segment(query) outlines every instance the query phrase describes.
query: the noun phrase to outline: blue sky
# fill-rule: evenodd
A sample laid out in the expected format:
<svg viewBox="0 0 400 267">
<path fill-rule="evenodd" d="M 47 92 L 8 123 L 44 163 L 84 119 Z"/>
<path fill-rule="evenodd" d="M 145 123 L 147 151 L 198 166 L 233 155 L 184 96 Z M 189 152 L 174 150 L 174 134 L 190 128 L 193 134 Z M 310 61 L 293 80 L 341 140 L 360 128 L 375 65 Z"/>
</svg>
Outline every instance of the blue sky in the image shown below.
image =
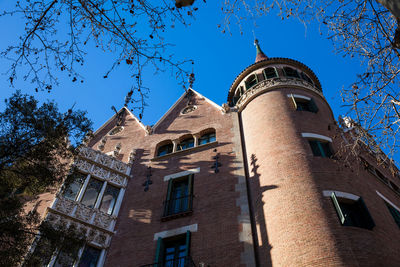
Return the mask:
<svg viewBox="0 0 400 267">
<path fill-rule="evenodd" d="M 339 91 L 342 87 L 351 84 L 362 66 L 358 60 L 343 57 L 335 54 L 332 42 L 320 35 L 317 24 L 306 28 L 296 20 L 282 20 L 273 13 L 255 21 L 257 26 L 251 21 L 243 24 L 243 35 L 240 34 L 238 27 L 231 25 L 231 34 L 221 32 L 217 25 L 222 23 L 223 15 L 220 8 L 223 1 L 209 1 L 205 4 L 199 1 L 195 18 L 189 27 L 178 26 L 167 31 L 165 35 L 166 41 L 175 45 L 167 51 L 173 53 L 178 60 L 191 59 L 195 60 L 194 69 L 196 79 L 193 88 L 218 104 L 225 103 L 229 87 L 237 75 L 245 68 L 254 62 L 255 54 L 253 31 L 258 39 L 265 54 L 271 57 L 285 57 L 299 60 L 311 68 L 320 79 L 324 94 L 333 109 L 336 118 L 346 112 L 346 108 L 341 108 L 342 104 Z M 87 110 L 88 116 L 94 123 L 95 130 L 114 114 L 110 106 L 122 107 L 125 96 L 133 81 L 129 69 L 123 66 L 112 73 L 107 80 L 102 78 L 112 63 L 113 54 L 101 51 L 90 45 L 85 64 L 82 72 L 85 78 L 85 83 L 72 83 L 68 75 L 60 76 L 60 86 L 53 89 L 51 93 L 43 92 L 35 93 L 33 85 L 23 81 L 21 73 L 15 88 L 10 88 L 5 74 L 0 76 L 0 84 L 2 92 L 0 96 L 0 109 L 4 108 L 4 99 L 9 97 L 17 88 L 42 100 L 54 99 L 64 111 L 75 104 L 76 108 Z M 154 125 L 184 91 L 169 70 L 156 76 L 153 70 L 148 69 L 143 77 L 144 85 L 151 89 L 142 121 L 146 125 Z M 4 50 L 9 44 L 15 42 L 23 26 L 23 20 L 17 16 L 0 18 L 1 25 L 0 30 L 0 50 Z M 4 73 L 9 67 L 9 61 L 0 58 L 0 73 Z M 0 12 L 10 6 L 13 1 L 0 0 Z"/>
</svg>

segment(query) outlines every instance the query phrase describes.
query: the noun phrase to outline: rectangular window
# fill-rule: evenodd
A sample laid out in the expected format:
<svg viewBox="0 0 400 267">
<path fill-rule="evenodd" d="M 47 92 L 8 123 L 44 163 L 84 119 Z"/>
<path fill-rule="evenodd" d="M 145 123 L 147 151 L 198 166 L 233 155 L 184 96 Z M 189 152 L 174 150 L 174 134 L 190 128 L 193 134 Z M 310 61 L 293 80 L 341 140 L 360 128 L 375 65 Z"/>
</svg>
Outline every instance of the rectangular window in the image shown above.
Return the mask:
<svg viewBox="0 0 400 267">
<path fill-rule="evenodd" d="M 351 226 L 369 229 L 371 231 L 375 224 L 361 196 L 358 200 L 353 200 L 345 198 L 338 198 L 334 192 L 332 192 L 331 198 L 334 205 L 340 221 L 342 225 L 347 226 Z"/>
<path fill-rule="evenodd" d="M 314 156 L 324 157 L 328 158 L 332 156 L 332 151 L 330 147 L 330 142 L 326 141 L 326 142 L 318 140 L 309 140 L 309 143 L 310 145 Z"/>
<path fill-rule="evenodd" d="M 194 266 L 190 257 L 190 242 L 191 232 L 187 230 L 186 234 L 176 236 L 167 238 L 159 238 L 157 242 L 157 248 L 155 262 L 156 264 L 153 266 L 174 267 L 181 267 Z"/>
<path fill-rule="evenodd" d="M 100 192 L 103 185 L 103 182 L 96 179 L 90 179 L 85 192 L 82 198 L 81 203 L 91 208 L 94 208 L 95 205 Z"/>
<path fill-rule="evenodd" d="M 85 246 L 85 248 L 79 261 L 78 267 L 96 267 L 99 259 L 100 258 L 101 250 L 90 246 Z"/>
<path fill-rule="evenodd" d="M 100 210 L 108 214 L 112 214 L 118 197 L 120 190 L 119 188 L 107 184 L 101 203 L 100 208 Z"/>
<path fill-rule="evenodd" d="M 87 176 L 83 174 L 75 172 L 67 178 L 66 182 L 64 184 L 63 197 L 74 201 L 76 200 L 84 183 Z"/>
<path fill-rule="evenodd" d="M 164 217 L 187 212 L 192 210 L 192 206 L 193 192 L 193 174 L 186 176 L 169 180 L 167 196 L 165 203 L 164 210 Z"/>
<path fill-rule="evenodd" d="M 317 113 L 319 109 L 318 108 L 315 102 L 312 98 L 308 99 L 297 97 L 293 96 L 295 95 L 290 95 L 293 103 L 294 108 L 298 111 L 306 111 L 310 112 Z"/>
<path fill-rule="evenodd" d="M 385 203 L 395 222 L 400 229 L 400 211 L 395 208 L 391 205 L 389 203 L 385 202 Z"/>
</svg>

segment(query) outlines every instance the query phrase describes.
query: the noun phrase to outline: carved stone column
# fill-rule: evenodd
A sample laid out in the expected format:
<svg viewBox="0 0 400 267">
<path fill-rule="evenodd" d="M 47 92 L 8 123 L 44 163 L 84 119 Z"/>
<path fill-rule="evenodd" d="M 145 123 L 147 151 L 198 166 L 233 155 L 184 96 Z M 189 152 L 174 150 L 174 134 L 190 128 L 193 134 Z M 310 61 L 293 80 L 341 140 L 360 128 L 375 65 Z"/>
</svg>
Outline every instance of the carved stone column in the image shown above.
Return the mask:
<svg viewBox="0 0 400 267">
<path fill-rule="evenodd" d="M 175 153 L 177 151 L 177 147 L 179 143 L 179 139 L 176 139 L 172 140 L 173 145 L 173 149 L 172 153 Z"/>
</svg>

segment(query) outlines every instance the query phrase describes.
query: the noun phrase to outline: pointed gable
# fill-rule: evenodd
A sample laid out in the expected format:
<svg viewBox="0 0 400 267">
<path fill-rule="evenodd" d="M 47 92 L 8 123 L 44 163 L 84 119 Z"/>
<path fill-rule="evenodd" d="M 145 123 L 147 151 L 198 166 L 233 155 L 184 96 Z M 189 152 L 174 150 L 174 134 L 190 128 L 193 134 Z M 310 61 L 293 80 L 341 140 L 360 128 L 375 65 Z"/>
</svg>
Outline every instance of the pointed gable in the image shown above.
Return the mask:
<svg viewBox="0 0 400 267">
<path fill-rule="evenodd" d="M 128 161 L 130 153 L 147 134 L 146 127 L 125 107 L 123 107 L 106 122 L 94 133 L 94 137 L 89 142 L 88 146 L 96 150 L 100 150 L 105 153 L 112 153 L 119 144 L 121 148 L 117 158 L 126 162 Z"/>
<path fill-rule="evenodd" d="M 183 135 L 187 133 L 199 131 L 205 127 L 212 126 L 215 116 L 223 116 L 222 107 L 213 102 L 192 89 L 190 89 L 184 93 L 164 115 L 153 127 L 153 134 L 170 134 L 172 136 Z"/>
</svg>

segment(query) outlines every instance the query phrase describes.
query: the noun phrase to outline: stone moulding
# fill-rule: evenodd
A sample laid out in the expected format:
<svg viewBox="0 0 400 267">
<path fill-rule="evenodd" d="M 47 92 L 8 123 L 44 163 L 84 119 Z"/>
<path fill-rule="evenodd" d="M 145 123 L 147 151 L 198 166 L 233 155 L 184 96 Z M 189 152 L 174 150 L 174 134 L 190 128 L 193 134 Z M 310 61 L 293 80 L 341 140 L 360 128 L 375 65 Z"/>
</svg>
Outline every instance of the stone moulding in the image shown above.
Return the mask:
<svg viewBox="0 0 400 267">
<path fill-rule="evenodd" d="M 82 233 L 90 243 L 94 244 L 99 247 L 106 248 L 110 245 L 111 238 L 114 233 L 109 231 L 105 231 L 96 227 L 93 227 L 83 222 L 77 221 L 71 218 L 63 216 L 63 215 L 56 212 L 49 212 L 46 219 L 48 221 L 49 221 L 56 229 L 58 225 L 70 226 L 74 225 L 76 230 L 82 232 Z"/>
<path fill-rule="evenodd" d="M 108 168 L 112 170 L 127 176 L 129 176 L 130 172 L 130 167 L 129 165 L 101 152 L 88 147 L 82 147 L 79 154 L 80 158 L 85 160 Z"/>
<path fill-rule="evenodd" d="M 325 99 L 320 90 L 313 85 L 301 79 L 293 78 L 275 78 L 273 79 L 263 80 L 248 90 L 241 96 L 236 104 L 238 111 L 242 111 L 249 102 L 253 99 L 260 94 L 273 89 L 281 87 L 293 86 L 294 87 L 300 87 L 303 89 L 307 89 L 313 92 L 318 94 L 322 99 Z"/>
<path fill-rule="evenodd" d="M 59 196 L 53 207 L 49 209 L 52 211 L 56 211 L 58 213 L 79 221 L 92 225 L 96 226 L 107 231 L 113 231 L 114 226 L 114 222 L 116 219 L 116 217 L 105 213 L 97 209 L 90 208 L 86 206 L 81 203 L 66 199 Z"/>
</svg>

